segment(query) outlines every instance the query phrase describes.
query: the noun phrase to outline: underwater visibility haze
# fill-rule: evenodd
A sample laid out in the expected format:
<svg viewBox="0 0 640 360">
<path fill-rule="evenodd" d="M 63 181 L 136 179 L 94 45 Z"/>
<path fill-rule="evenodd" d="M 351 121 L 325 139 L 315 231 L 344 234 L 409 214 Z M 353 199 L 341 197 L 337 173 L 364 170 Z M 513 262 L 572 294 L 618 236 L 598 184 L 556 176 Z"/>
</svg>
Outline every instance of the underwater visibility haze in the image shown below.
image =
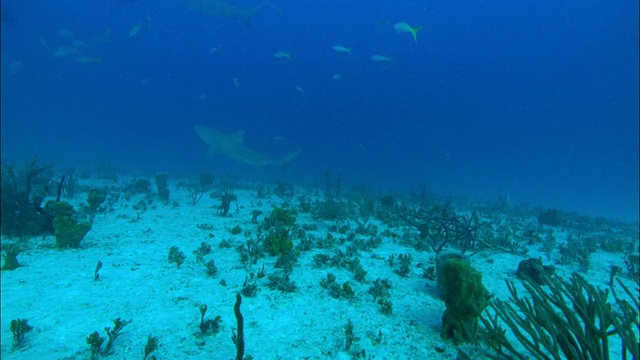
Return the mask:
<svg viewBox="0 0 640 360">
<path fill-rule="evenodd" d="M 422 182 L 435 194 L 495 199 L 502 195 L 510 201 L 636 222 L 638 211 L 638 1 L 367 1 L 301 1 L 199 0 L 52 2 L 2 1 L 2 159 L 19 166 L 35 156 L 63 171 L 69 167 L 92 172 L 102 162 L 114 163 L 123 172 L 141 174 L 161 171 L 188 176 L 204 170 L 245 179 L 293 179 L 297 182 L 320 182 L 325 169 L 340 175 L 345 184 L 406 193 Z M 244 129 L 244 144 L 251 150 L 274 159 L 299 151 L 283 172 L 209 153 L 209 147 L 193 129 L 200 125 L 230 134 Z"/>
<path fill-rule="evenodd" d="M 638 217 L 638 102 L 638 0 L 435 0 L 431 1 L 273 0 L 1 0 L 1 87 L 0 356 L 3 360 L 58 359 L 234 359 L 639 359 L 638 277 L 640 272 Z"/>
</svg>

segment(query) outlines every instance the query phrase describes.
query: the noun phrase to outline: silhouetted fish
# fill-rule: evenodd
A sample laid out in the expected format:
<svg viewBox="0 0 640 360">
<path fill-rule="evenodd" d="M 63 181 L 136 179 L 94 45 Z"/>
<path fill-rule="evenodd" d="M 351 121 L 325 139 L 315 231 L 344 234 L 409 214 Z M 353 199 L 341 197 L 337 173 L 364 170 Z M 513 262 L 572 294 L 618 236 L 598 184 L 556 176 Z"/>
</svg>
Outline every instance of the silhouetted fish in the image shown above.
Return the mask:
<svg viewBox="0 0 640 360">
<path fill-rule="evenodd" d="M 188 4 L 190 8 L 201 13 L 224 19 L 229 19 L 233 20 L 237 19 L 241 19 L 246 27 L 250 28 L 251 26 L 250 20 L 252 16 L 269 4 L 268 1 L 255 6 L 246 8 L 238 6 L 231 1 L 227 0 L 183 0 Z"/>
</svg>

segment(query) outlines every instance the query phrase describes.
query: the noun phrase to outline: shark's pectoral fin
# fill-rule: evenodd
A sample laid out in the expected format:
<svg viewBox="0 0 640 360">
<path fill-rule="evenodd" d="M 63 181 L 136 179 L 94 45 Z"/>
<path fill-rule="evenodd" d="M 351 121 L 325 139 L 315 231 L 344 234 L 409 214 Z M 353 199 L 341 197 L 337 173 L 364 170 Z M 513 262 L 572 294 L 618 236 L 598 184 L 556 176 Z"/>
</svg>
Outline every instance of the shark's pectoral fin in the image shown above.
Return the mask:
<svg viewBox="0 0 640 360">
<path fill-rule="evenodd" d="M 285 156 L 277 160 L 276 161 L 276 165 L 285 165 L 287 164 L 295 158 L 301 151 L 302 150 L 298 150 Z"/>
<path fill-rule="evenodd" d="M 242 16 L 242 21 L 245 27 L 249 29 L 252 28 L 251 22 L 250 19 L 253 14 L 246 14 Z"/>
</svg>

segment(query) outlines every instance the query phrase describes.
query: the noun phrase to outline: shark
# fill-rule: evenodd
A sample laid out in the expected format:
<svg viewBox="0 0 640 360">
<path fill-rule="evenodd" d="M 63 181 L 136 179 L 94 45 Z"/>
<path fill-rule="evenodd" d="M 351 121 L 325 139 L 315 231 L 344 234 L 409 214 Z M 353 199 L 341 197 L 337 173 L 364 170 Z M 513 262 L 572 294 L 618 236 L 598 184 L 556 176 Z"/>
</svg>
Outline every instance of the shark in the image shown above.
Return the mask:
<svg viewBox="0 0 640 360">
<path fill-rule="evenodd" d="M 249 165 L 258 166 L 283 166 L 287 164 L 299 154 L 300 150 L 291 153 L 280 158 L 274 158 L 251 149 L 244 144 L 244 130 L 239 131 L 232 133 L 228 133 L 198 125 L 193 127 L 197 134 L 209 147 L 209 156 L 220 154 L 232 159 Z"/>
<path fill-rule="evenodd" d="M 233 0 L 184 0 L 190 8 L 201 13 L 224 19 L 228 19 L 232 20 L 241 19 L 244 24 L 247 28 L 251 28 L 251 17 L 268 5 L 269 5 L 269 2 L 265 2 L 251 7 L 243 7 L 237 6 Z"/>
</svg>

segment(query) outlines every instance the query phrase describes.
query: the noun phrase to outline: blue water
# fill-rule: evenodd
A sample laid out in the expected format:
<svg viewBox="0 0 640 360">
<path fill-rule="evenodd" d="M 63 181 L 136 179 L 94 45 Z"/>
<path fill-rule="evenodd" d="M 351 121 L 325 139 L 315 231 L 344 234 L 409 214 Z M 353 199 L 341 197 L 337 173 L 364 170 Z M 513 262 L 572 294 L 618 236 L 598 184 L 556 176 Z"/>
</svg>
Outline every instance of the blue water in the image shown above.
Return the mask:
<svg viewBox="0 0 640 360">
<path fill-rule="evenodd" d="M 350 185 L 362 185 L 378 191 L 408 192 L 424 181 L 433 193 L 497 199 L 499 193 L 519 202 L 632 221 L 638 218 L 638 2 L 629 0 L 541 1 L 308 1 L 276 0 L 252 17 L 250 29 L 239 20 L 224 19 L 194 11 L 182 0 L 119 2 L 112 0 L 88 1 L 2 1 L 2 159 L 17 165 L 36 155 L 63 173 L 68 167 L 91 172 L 104 160 L 139 175 L 168 170 L 175 178 L 203 171 L 249 179 L 284 177 L 298 183 L 321 183 L 323 171 L 329 169 Z M 206 146 L 191 129 L 196 123 L 230 132 L 244 128 L 247 146 L 277 157 L 298 149 L 303 150 L 282 175 L 279 170 L 257 169 L 218 157 L 208 158 Z M 407 33 L 398 34 L 391 26 L 400 21 L 426 26 L 418 32 L 418 43 Z M 375 54 L 390 56 L 391 63 L 376 63 L 369 58 Z M 352 48 L 352 56 L 331 50 L 335 44 Z M 291 60 L 273 57 L 277 51 L 291 52 Z M 249 7 L 257 3 L 247 0 L 237 0 L 236 6 Z M 63 46 L 74 51 L 68 56 L 55 55 Z M 138 34 L 129 34 L 139 24 Z"/>
</svg>

